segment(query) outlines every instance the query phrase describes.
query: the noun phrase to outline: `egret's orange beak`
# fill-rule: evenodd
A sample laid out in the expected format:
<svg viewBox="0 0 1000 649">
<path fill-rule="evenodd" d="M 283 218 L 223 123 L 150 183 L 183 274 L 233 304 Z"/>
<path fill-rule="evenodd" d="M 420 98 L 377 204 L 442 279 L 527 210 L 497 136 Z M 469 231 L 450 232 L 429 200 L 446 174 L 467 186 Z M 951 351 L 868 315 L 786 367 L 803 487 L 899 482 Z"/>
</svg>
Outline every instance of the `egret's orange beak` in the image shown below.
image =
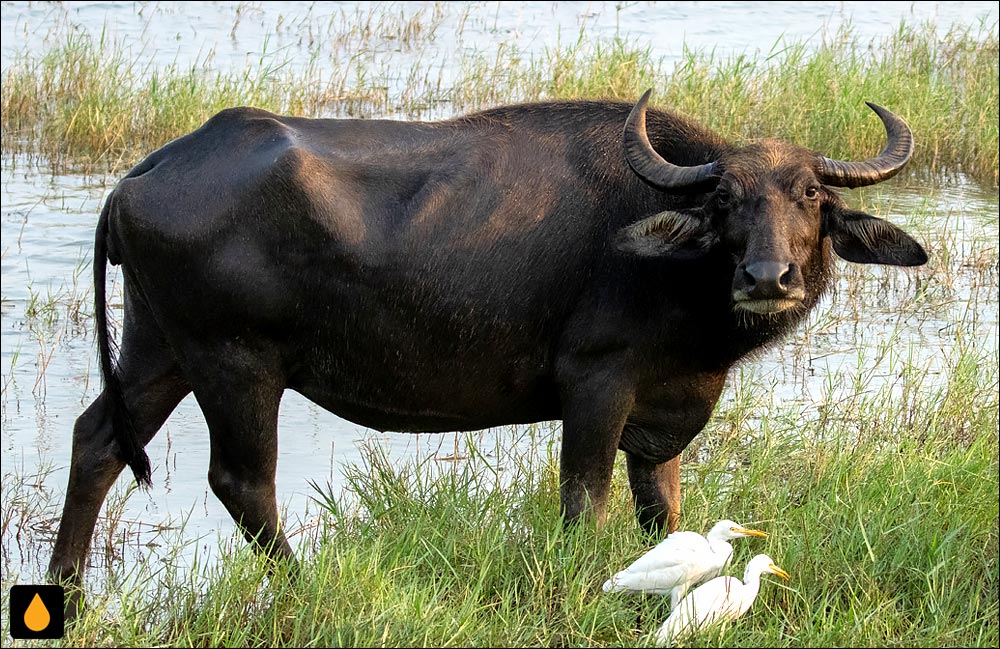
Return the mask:
<svg viewBox="0 0 1000 649">
<path fill-rule="evenodd" d="M 780 568 L 776 566 L 773 563 L 768 565 L 772 573 L 780 577 L 785 580 L 789 580 L 789 574 Z"/>
<path fill-rule="evenodd" d="M 738 533 L 746 536 L 763 537 L 768 537 L 767 533 L 762 531 L 741 527 L 732 527 L 731 529 L 734 533 Z"/>
</svg>

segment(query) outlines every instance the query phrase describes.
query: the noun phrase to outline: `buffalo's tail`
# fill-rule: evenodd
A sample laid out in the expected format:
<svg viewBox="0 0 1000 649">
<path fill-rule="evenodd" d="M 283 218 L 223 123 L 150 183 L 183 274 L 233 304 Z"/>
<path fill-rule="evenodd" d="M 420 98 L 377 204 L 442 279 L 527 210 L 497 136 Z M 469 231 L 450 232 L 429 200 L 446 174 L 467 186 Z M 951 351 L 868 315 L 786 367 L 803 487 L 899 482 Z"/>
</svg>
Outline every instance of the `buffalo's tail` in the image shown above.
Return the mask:
<svg viewBox="0 0 1000 649">
<path fill-rule="evenodd" d="M 104 389 L 106 413 L 110 416 L 114 437 L 118 444 L 121 459 L 129 465 L 139 485 L 146 487 L 151 486 L 151 466 L 148 456 L 138 438 L 138 434 L 126 405 L 122 386 L 116 371 L 114 343 L 109 336 L 106 299 L 106 271 L 108 259 L 108 237 L 114 192 L 107 199 L 100 215 L 95 238 L 94 267 L 94 282 L 96 333 Z"/>
</svg>

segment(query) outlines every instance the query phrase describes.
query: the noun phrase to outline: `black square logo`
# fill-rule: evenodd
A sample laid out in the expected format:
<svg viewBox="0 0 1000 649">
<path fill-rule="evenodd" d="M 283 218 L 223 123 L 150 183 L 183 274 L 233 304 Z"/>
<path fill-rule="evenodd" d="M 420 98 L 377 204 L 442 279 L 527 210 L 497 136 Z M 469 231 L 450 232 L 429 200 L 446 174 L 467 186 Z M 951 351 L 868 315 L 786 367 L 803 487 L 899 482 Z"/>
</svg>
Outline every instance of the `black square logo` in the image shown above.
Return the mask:
<svg viewBox="0 0 1000 649">
<path fill-rule="evenodd" d="M 11 587 L 9 600 L 10 604 L 10 634 L 15 639 L 58 639 L 64 635 L 64 588 L 56 585 L 19 585 Z"/>
</svg>

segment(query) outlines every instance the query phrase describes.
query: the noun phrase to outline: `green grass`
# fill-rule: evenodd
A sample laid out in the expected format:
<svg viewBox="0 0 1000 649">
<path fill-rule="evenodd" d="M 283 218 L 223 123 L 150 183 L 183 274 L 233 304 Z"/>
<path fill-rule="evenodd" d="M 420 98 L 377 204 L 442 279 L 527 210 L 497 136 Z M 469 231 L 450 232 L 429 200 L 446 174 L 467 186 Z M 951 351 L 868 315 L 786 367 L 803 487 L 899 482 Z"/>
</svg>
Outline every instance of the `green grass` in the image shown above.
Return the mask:
<svg viewBox="0 0 1000 649">
<path fill-rule="evenodd" d="M 998 639 L 998 370 L 996 353 L 961 344 L 949 356 L 944 380 L 931 382 L 926 368 L 900 359 L 894 367 L 897 379 L 877 389 L 849 374 L 832 376 L 829 398 L 810 405 L 771 404 L 751 368 L 736 378 L 743 387 L 685 453 L 683 528 L 705 530 L 718 518 L 731 517 L 771 533 L 768 539 L 739 540 L 732 575 L 754 554 L 765 551 L 792 575 L 788 583 L 767 577 L 751 613 L 724 630 L 689 640 L 689 646 L 996 646 Z M 298 577 L 267 576 L 267 565 L 240 542 L 215 565 L 195 565 L 189 572 L 142 563 L 113 578 L 112 594 L 92 595 L 90 612 L 65 639 L 66 645 L 166 646 L 646 646 L 668 613 L 667 598 L 602 593 L 601 583 L 656 541 L 641 534 L 634 522 L 623 467 L 617 467 L 607 525 L 600 532 L 587 524 L 565 531 L 559 521 L 555 445 L 539 455 L 519 454 L 500 448 L 445 467 L 431 460 L 410 466 L 391 462 L 377 445 L 367 449 L 367 465 L 349 471 L 347 495 L 335 497 L 316 488 L 327 512 L 307 548 Z"/>
<path fill-rule="evenodd" d="M 2 76 L 2 123 L 4 152 L 40 153 L 54 163 L 122 169 L 169 140 L 193 130 L 221 108 L 249 104 L 281 113 L 314 116 L 400 116 L 410 118 L 441 117 L 504 103 L 553 98 L 616 98 L 633 102 L 646 87 L 655 87 L 654 104 L 687 114 L 733 138 L 779 137 L 819 149 L 833 158 L 871 157 L 883 145 L 884 131 L 864 101 L 878 102 L 906 118 L 916 135 L 917 148 L 912 168 L 932 172 L 964 172 L 992 186 L 997 185 L 999 104 L 998 23 L 958 27 L 939 37 L 933 24 L 901 24 L 889 38 L 861 42 L 848 26 L 817 41 L 779 41 L 768 54 L 720 57 L 709 51 L 685 50 L 680 63 L 669 67 L 631 39 L 600 40 L 583 29 L 566 43 L 533 57 L 519 51 L 515 43 L 503 42 L 495 49 L 444 57 L 431 46 L 441 37 L 463 42 L 464 18 L 453 35 L 440 33 L 444 9 L 406 19 L 390 14 L 345 15 L 327 24 L 309 25 L 311 63 L 294 69 L 276 53 L 265 52 L 242 71 L 216 71 L 208 59 L 184 69 L 176 65 L 153 69 L 141 67 L 123 43 L 70 30 L 40 55 L 24 53 Z M 399 42 L 399 54 L 377 49 L 384 41 Z M 454 81 L 446 70 L 458 70 Z"/>
</svg>

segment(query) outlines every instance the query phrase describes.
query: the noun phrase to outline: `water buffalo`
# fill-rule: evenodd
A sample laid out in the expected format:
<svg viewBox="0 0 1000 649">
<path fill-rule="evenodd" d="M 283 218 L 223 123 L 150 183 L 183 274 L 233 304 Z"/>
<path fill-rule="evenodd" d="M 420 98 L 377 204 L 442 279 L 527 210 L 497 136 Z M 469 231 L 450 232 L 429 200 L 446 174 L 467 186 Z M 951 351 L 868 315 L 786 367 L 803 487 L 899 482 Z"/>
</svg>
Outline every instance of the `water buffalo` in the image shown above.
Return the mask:
<svg viewBox="0 0 1000 649">
<path fill-rule="evenodd" d="M 104 390 L 75 423 L 68 491 L 49 571 L 54 580 L 77 582 L 104 496 L 127 463 L 140 483 L 150 482 L 150 464 L 143 449 L 181 399 L 193 391 L 208 423 L 211 446 L 209 484 L 247 536 L 276 557 L 292 554 L 276 512 L 275 478 L 278 404 L 286 388 L 361 426 L 390 431 L 455 431 L 560 419 L 563 423 L 560 459 L 561 507 L 568 521 L 589 513 L 603 520 L 616 451 L 624 451 L 638 521 L 652 531 L 676 526 L 680 501 L 678 455 L 709 420 L 731 366 L 751 352 L 778 341 L 804 318 L 831 283 L 834 252 L 847 261 L 908 266 L 926 262 L 922 246 L 890 223 L 847 207 L 831 188 L 870 185 L 893 177 L 911 158 L 914 140 L 902 119 L 869 103 L 884 124 L 889 144 L 877 156 L 862 162 L 839 161 L 783 141 L 763 140 L 738 147 L 677 114 L 647 109 L 649 91 L 634 105 L 601 101 L 565 101 L 505 106 L 436 123 L 284 117 L 251 108 L 224 109 L 197 130 L 158 149 L 133 168 L 108 197 L 97 224 L 94 260 L 96 323 Z M 105 313 L 106 262 L 122 265 L 124 280 L 124 322 L 119 354 L 114 360 Z"/>
</svg>

